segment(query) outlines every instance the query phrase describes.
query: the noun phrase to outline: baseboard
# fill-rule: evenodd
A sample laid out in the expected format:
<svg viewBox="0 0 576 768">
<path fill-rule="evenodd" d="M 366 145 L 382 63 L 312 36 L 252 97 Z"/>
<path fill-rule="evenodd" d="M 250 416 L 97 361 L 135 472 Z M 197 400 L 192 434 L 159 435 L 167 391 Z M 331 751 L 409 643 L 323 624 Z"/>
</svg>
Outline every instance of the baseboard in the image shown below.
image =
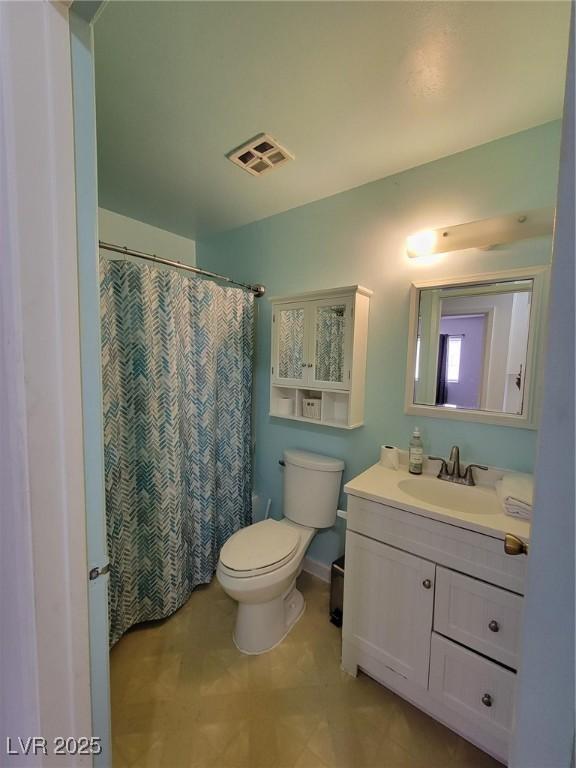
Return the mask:
<svg viewBox="0 0 576 768">
<path fill-rule="evenodd" d="M 308 557 L 305 557 L 303 561 L 303 565 L 302 569 L 306 572 L 314 576 L 327 583 L 330 583 L 330 572 L 331 570 L 330 565 L 323 563 Z"/>
</svg>

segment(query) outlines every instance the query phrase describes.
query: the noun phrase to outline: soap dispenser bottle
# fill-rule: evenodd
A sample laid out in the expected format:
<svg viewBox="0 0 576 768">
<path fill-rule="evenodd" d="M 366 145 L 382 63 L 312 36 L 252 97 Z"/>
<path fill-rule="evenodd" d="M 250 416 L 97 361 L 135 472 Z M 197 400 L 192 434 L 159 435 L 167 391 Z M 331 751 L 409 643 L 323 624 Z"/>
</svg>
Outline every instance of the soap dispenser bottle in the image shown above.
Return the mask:
<svg viewBox="0 0 576 768">
<path fill-rule="evenodd" d="M 409 472 L 412 474 L 418 475 L 422 474 L 423 460 L 423 445 L 419 429 L 417 426 L 413 432 L 409 445 Z"/>
</svg>

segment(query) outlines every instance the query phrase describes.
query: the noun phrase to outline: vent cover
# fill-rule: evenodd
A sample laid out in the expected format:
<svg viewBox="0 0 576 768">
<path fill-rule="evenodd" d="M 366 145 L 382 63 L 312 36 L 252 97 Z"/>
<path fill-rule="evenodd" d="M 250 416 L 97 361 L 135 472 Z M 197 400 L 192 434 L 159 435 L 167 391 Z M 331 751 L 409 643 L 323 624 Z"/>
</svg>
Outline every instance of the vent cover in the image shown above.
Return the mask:
<svg viewBox="0 0 576 768">
<path fill-rule="evenodd" d="M 293 155 L 270 135 L 262 133 L 227 154 L 228 159 L 254 176 L 260 176 L 273 169 L 294 159 Z"/>
</svg>

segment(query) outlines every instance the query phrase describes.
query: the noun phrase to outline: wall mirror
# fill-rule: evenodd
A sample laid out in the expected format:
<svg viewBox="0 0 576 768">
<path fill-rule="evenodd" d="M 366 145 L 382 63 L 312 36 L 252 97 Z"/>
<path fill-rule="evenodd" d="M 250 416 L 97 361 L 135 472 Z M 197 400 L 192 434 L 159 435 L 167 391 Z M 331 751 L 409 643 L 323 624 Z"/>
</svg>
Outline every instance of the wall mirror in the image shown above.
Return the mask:
<svg viewBox="0 0 576 768">
<path fill-rule="evenodd" d="M 543 267 L 492 274 L 413 284 L 411 294 L 409 351 L 406 388 L 406 412 L 415 414 L 532 427 L 536 426 L 540 384 L 538 358 L 541 344 L 548 269 Z"/>
</svg>

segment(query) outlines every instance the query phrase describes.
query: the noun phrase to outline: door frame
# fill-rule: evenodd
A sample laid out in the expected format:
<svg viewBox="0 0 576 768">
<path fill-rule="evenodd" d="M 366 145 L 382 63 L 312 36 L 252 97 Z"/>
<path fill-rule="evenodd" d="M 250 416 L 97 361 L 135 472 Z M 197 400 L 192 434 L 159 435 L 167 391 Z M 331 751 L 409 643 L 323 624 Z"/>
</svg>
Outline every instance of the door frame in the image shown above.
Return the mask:
<svg viewBox="0 0 576 768">
<path fill-rule="evenodd" d="M 468 313 L 462 311 L 444 312 L 441 314 L 441 318 L 455 316 L 459 317 L 474 316 L 482 316 L 484 319 L 484 331 L 482 357 L 482 374 L 479 389 L 478 406 L 480 410 L 484 410 L 486 402 L 489 376 L 490 370 L 490 362 L 492 343 L 492 339 L 494 320 L 494 307 L 479 308 Z"/>
<path fill-rule="evenodd" d="M 70 4 L 70 27 L 72 98 L 74 127 L 75 185 L 77 220 L 77 255 L 80 339 L 81 382 L 83 407 L 84 455 L 87 555 L 87 572 L 94 574 L 108 564 L 105 512 L 104 452 L 99 280 L 98 209 L 95 79 L 93 44 L 93 25 L 105 3 L 80 1 Z M 92 724 L 93 732 L 100 740 L 102 751 L 94 757 L 94 767 L 103 768 L 112 763 L 108 612 L 108 590 L 109 576 L 105 568 L 102 574 L 88 580 L 88 598 Z"/>
<path fill-rule="evenodd" d="M 527 570 L 515 724 L 511 743 L 509 764 L 511 768 L 540 768 L 545 765 L 560 768 L 574 767 L 575 660 L 574 656 L 575 568 L 574 548 L 575 530 L 575 489 L 574 485 L 575 359 L 574 334 L 575 318 L 574 215 L 575 197 L 575 152 L 575 7 L 572 3 L 572 12 L 564 107 L 549 309 L 548 340 L 544 370 L 544 390 L 535 475 L 534 513 Z"/>
</svg>

